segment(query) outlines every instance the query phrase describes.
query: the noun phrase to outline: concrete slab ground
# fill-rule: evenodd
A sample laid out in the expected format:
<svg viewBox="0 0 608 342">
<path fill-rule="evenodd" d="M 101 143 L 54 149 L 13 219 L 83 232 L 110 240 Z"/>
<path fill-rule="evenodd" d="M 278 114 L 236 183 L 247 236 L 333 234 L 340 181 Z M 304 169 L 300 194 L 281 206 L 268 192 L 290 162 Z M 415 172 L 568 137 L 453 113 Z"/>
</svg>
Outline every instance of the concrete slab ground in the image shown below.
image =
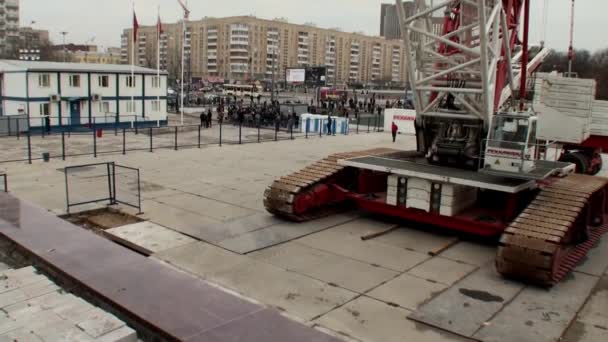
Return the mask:
<svg viewBox="0 0 608 342">
<path fill-rule="evenodd" d="M 174 231 L 154 223 L 150 222 L 141 222 L 132 224 L 106 230 L 104 232 L 109 238 L 128 247 L 138 251 L 144 254 L 149 255 L 168 249 L 188 244 L 196 241 L 196 240 Z"/>
<path fill-rule="evenodd" d="M 596 278 L 578 273 L 573 273 L 569 278 L 556 285 L 551 291 L 531 287 L 527 287 L 506 307 L 473 336 L 484 341 L 514 341 L 557 341 L 568 326 L 580 307 L 583 306 L 587 297 L 597 282 Z M 535 327 L 529 330 L 528 327 Z"/>
<path fill-rule="evenodd" d="M 603 341 L 608 333 L 608 313 L 605 311 L 608 306 L 608 277 L 604 276 L 596 286 L 584 307 L 578 314 L 575 320 L 565 333 L 562 341 L 569 342 L 574 342 L 576 341 L 583 342 Z"/>
<path fill-rule="evenodd" d="M 98 158 L 82 157 L 44 163 L 3 165 L 9 175 L 9 186 L 14 194 L 55 212 L 65 210 L 63 174 L 57 170 L 65 166 L 107 161 L 138 168 L 141 172 L 144 219 L 170 230 L 155 237 L 158 246 L 146 245 L 149 240 L 132 239 L 152 253 L 152 257 L 191 274 L 267 305 L 282 309 L 288 315 L 311 325 L 317 325 L 348 340 L 365 341 L 460 341 L 464 339 L 446 330 L 488 341 L 500 340 L 512 329 L 523 339 L 543 335 L 554 338 L 563 336 L 568 341 L 595 341 L 605 331 L 608 308 L 600 275 L 606 275 L 608 246 L 606 238 L 590 253 L 586 261 L 578 267 L 575 281 L 549 290 L 535 289 L 501 279 L 493 269 L 496 248 L 493 242 L 456 241 L 450 234 L 404 223 L 387 221 L 360 213 L 300 225 L 280 221 L 266 213 L 261 200 L 264 189 L 276 178 L 297 170 L 332 153 L 383 147 L 414 149 L 414 137 L 402 136 L 393 145 L 388 134 L 379 133 L 239 145 L 209 146 L 202 149 L 145 151 L 123 155 L 103 155 Z M 401 227 L 382 236 L 366 241 L 361 240 L 362 236 L 397 226 Z M 81 189 L 99 189 L 95 178 L 84 178 Z M 448 245 L 452 245 L 436 257 L 427 253 Z M 82 312 L 58 311 L 70 317 L 80 317 Z M 530 311 L 529 303 L 538 303 L 544 310 Z M 413 321 L 409 317 L 426 317 L 430 324 Z M 137 236 L 145 236 L 145 227 L 132 232 Z M 186 235 L 187 239 L 176 241 L 174 233 Z M 542 313 L 560 310 L 560 317 Z M 79 196 L 86 199 L 87 191 L 79 191 Z M 566 322 L 573 322 L 568 330 Z"/>
<path fill-rule="evenodd" d="M 133 342 L 137 340 L 137 333 L 116 317 L 88 303 L 81 299 L 63 291 L 47 278 L 41 275 L 31 266 L 16 270 L 5 270 L 0 273 L 0 288 L 1 294 L 0 307 L 3 311 L 0 315 L 0 341 L 100 341 Z"/>
<path fill-rule="evenodd" d="M 407 319 L 407 315 L 411 312 L 404 309 L 394 307 L 380 301 L 365 297 L 360 297 L 340 308 L 331 312 L 317 320 L 318 324 L 329 327 L 349 337 L 353 337 L 367 341 L 399 342 L 406 341 L 432 342 L 463 341 L 460 337 L 444 332 L 425 327 Z"/>
<path fill-rule="evenodd" d="M 493 265 L 487 265 L 434 298 L 411 315 L 410 318 L 448 331 L 454 332 L 462 336 L 467 336 L 471 337 L 493 317 L 524 288 L 522 284 L 502 279 L 494 272 Z"/>
</svg>

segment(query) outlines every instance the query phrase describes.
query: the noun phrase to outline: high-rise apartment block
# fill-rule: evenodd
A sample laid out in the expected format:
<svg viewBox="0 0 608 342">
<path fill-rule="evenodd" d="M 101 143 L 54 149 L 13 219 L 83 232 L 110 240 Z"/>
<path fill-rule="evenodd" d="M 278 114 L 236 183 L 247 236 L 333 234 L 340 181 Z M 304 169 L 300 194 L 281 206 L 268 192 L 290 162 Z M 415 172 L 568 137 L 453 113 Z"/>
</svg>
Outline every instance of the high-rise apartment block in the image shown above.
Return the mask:
<svg viewBox="0 0 608 342">
<path fill-rule="evenodd" d="M 392 4 L 381 4 L 380 25 L 380 36 L 389 39 L 401 39 L 401 31 L 398 18 L 397 7 L 394 3 Z M 402 2 L 406 17 L 413 16 L 415 7 L 413 1 Z"/>
<path fill-rule="evenodd" d="M 231 80 L 270 79 L 274 68 L 276 79 L 280 80 L 284 75 L 286 68 L 305 66 L 327 66 L 327 83 L 341 85 L 357 83 L 364 84 L 404 84 L 406 79 L 405 70 L 405 53 L 402 41 L 345 32 L 335 29 L 325 29 L 310 25 L 292 24 L 280 19 L 274 20 L 266 20 L 250 16 L 222 18 L 205 18 L 201 20 L 187 22 L 184 40 L 182 32 L 182 23 L 163 24 L 164 33 L 160 36 L 160 67 L 173 75 L 180 75 L 182 41 L 185 41 L 186 77 L 205 79 L 220 78 Z M 157 26 L 141 26 L 138 31 L 138 37 L 135 49 L 135 64 L 147 67 L 156 67 L 157 59 Z M 125 29 L 122 36 L 121 62 L 131 63 L 133 38 L 132 29 Z"/>
<path fill-rule="evenodd" d="M 10 48 L 14 48 L 18 44 L 19 38 L 19 0 L 4 0 L 0 2 L 0 53 L 6 53 Z"/>
</svg>

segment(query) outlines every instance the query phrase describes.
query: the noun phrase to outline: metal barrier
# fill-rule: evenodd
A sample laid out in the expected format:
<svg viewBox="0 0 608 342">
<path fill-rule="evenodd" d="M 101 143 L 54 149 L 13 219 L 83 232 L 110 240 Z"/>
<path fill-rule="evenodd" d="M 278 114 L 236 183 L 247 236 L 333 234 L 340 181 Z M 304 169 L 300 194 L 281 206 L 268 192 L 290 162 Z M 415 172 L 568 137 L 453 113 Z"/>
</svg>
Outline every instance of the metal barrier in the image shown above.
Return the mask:
<svg viewBox="0 0 608 342">
<path fill-rule="evenodd" d="M 138 209 L 138 213 L 142 214 L 141 205 L 141 197 L 140 174 L 139 169 L 118 165 L 113 162 L 107 162 L 64 167 L 65 181 L 66 203 L 66 210 L 69 214 L 72 207 L 108 201 L 108 205 L 121 204 Z"/>
<path fill-rule="evenodd" d="M 144 151 L 153 152 L 159 149 L 167 149 L 178 150 L 184 148 L 200 148 L 213 145 L 232 145 L 267 142 L 273 141 L 305 139 L 316 136 L 349 134 L 349 130 L 359 133 L 381 131 L 380 122 L 378 118 L 370 116 L 354 120 L 350 123 L 346 132 L 336 132 L 336 125 L 333 121 L 331 135 L 327 131 L 327 120 L 320 120 L 320 127 L 313 132 L 308 126 L 302 127 L 293 123 L 284 127 L 275 123 L 271 126 L 262 125 L 259 121 L 250 126 L 238 122 L 228 123 L 221 121 L 215 121 L 209 128 L 199 125 L 134 127 L 130 128 L 124 127 L 111 130 L 103 130 L 93 128 L 77 132 L 51 132 L 39 135 L 25 131 L 22 139 L 4 137 L 2 141 L 6 143 L 4 153 L 0 158 L 0 163 L 25 161 L 31 163 L 36 160 L 43 160 L 42 155 L 48 153 L 50 159 L 59 158 L 65 160 L 69 157 L 90 155 L 96 157 L 105 154 L 126 154 L 130 151 Z"/>
</svg>

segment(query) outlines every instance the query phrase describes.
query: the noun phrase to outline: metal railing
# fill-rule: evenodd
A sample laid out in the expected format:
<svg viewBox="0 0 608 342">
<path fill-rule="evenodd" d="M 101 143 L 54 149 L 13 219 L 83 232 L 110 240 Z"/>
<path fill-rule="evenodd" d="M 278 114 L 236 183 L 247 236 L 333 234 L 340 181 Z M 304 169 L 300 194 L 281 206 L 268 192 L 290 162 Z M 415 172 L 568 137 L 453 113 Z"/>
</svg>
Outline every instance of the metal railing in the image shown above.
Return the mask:
<svg viewBox="0 0 608 342">
<path fill-rule="evenodd" d="M 524 162 L 533 162 L 539 159 L 556 161 L 559 157 L 556 153 L 552 153 L 551 148 L 549 143 L 539 144 L 528 144 L 520 142 L 497 140 L 484 139 L 482 144 L 483 148 L 480 155 L 479 164 L 480 169 L 486 167 L 481 162 L 485 163 L 488 148 L 489 149 L 495 148 L 496 150 L 494 157 L 498 157 L 504 160 L 507 160 L 514 165 L 518 165 L 518 172 L 524 172 Z M 528 153 L 529 148 L 533 148 L 534 155 Z"/>
<path fill-rule="evenodd" d="M 263 126 L 258 122 L 251 125 L 245 125 L 241 122 L 227 124 L 214 121 L 209 129 L 199 125 L 134 127 L 99 130 L 94 127 L 77 132 L 50 132 L 39 136 L 28 131 L 20 138 L 3 138 L 7 149 L 0 153 L 0 163 L 25 161 L 31 164 L 35 160 L 60 159 L 65 160 L 69 157 L 92 155 L 94 157 L 104 154 L 124 154 L 134 151 L 142 151 L 153 152 L 160 149 L 200 148 L 215 145 L 237 145 L 285 140 L 306 139 L 317 137 L 377 132 L 384 130 L 379 126 L 380 120 L 374 117 L 356 119 L 343 131 L 335 131 L 336 124 L 332 121 L 332 132 L 327 132 L 327 119 L 320 120 L 320 128 L 313 132 L 308 124 L 303 128 L 293 122 L 285 128 L 278 124 L 273 127 Z"/>
<path fill-rule="evenodd" d="M 88 117 L 81 117 L 76 120 L 69 116 L 34 116 L 30 117 L 20 116 L 6 116 L 0 117 L 0 137 L 7 136 L 24 136 L 29 129 L 34 134 L 46 135 L 53 131 L 77 132 L 90 129 L 96 127 L 100 129 L 118 129 L 124 126 L 134 128 L 143 124 L 161 126 L 161 122 L 166 121 L 154 117 L 137 115 L 118 115 L 114 113 L 104 113 L 106 114 L 93 116 L 89 119 Z"/>
</svg>

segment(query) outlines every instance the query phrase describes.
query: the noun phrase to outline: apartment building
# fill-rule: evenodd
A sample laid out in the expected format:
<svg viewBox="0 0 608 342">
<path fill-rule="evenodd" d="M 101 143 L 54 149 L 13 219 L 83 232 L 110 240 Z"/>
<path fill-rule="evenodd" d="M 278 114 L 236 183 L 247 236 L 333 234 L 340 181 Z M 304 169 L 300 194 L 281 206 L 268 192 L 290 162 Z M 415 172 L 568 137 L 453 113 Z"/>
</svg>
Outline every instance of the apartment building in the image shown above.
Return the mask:
<svg viewBox="0 0 608 342">
<path fill-rule="evenodd" d="M 270 80 L 274 69 L 276 80 L 284 78 L 286 68 L 323 65 L 328 67 L 327 81 L 331 84 L 343 85 L 356 83 L 363 84 L 384 84 L 390 82 L 402 85 L 406 81 L 405 53 L 402 41 L 345 32 L 335 29 L 325 29 L 310 25 L 291 24 L 283 20 L 267 20 L 249 16 L 205 19 L 187 22 L 185 36 L 182 32 L 182 23 L 164 24 L 160 42 L 160 66 L 174 78 L 180 78 L 182 40 L 185 41 L 186 78 L 202 79 L 247 80 Z M 140 26 L 135 47 L 135 64 L 144 67 L 157 67 L 157 30 L 154 26 Z M 121 63 L 130 64 L 132 59 L 132 29 L 125 29 L 122 34 L 121 53 Z"/>
<path fill-rule="evenodd" d="M 39 48 L 46 44 L 49 44 L 50 40 L 49 35 L 49 30 L 44 30 L 34 29 L 31 27 L 21 27 L 19 30 L 19 47 L 28 49 L 35 48 Z"/>
<path fill-rule="evenodd" d="M 389 39 L 401 39 L 401 30 L 398 16 L 397 5 L 395 4 L 381 4 L 380 23 L 380 36 Z M 444 21 L 444 17 L 438 16 L 432 18 L 431 24 L 434 33 L 438 35 L 442 33 Z M 416 8 L 414 1 L 406 1 L 402 3 L 405 16 L 410 17 L 415 14 Z"/>
<path fill-rule="evenodd" d="M 121 48 L 108 48 L 104 51 L 77 51 L 70 53 L 69 57 L 73 62 L 78 63 L 101 64 L 121 64 Z"/>
<path fill-rule="evenodd" d="M 12 48 L 15 48 L 19 40 L 19 0 L 2 0 L 0 3 L 0 53 L 5 53 Z"/>
</svg>

